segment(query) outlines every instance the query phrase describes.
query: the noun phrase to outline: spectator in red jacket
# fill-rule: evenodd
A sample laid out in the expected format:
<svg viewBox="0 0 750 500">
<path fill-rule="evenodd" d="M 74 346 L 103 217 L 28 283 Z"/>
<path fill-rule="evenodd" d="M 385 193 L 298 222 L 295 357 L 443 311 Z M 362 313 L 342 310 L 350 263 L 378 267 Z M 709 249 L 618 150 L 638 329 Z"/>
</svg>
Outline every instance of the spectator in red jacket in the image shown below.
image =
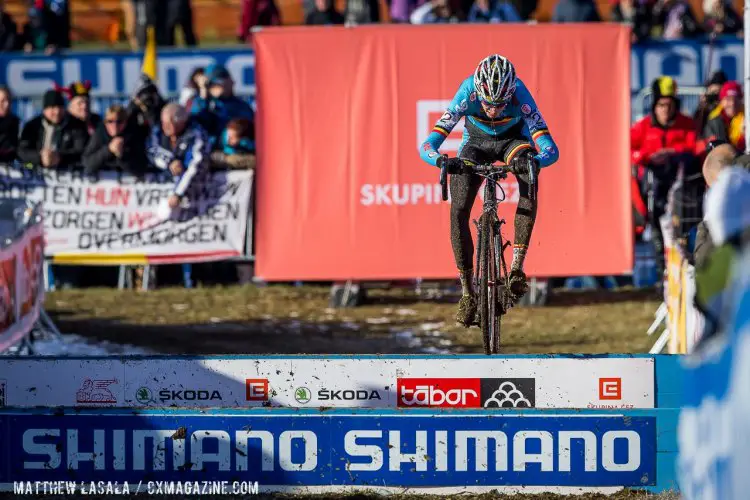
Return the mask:
<svg viewBox="0 0 750 500">
<path fill-rule="evenodd" d="M 251 31 L 254 26 L 277 26 L 281 24 L 280 12 L 274 0 L 242 0 L 241 21 L 238 30 L 237 36 L 240 41 L 247 42 L 252 42 L 252 35 Z"/>
<path fill-rule="evenodd" d="M 652 83 L 653 102 L 651 114 L 633 125 L 631 132 L 631 156 L 642 193 L 633 193 L 634 197 L 638 195 L 645 195 L 651 199 L 651 210 L 647 215 L 652 231 L 657 258 L 657 270 L 662 274 L 664 269 L 664 240 L 661 230 L 661 218 L 665 212 L 668 193 L 677 176 L 680 166 L 688 175 L 698 168 L 695 155 L 697 135 L 695 121 L 679 111 L 680 105 L 676 83 L 671 77 L 659 77 Z M 643 175 L 648 171 L 654 175 Z"/>
</svg>

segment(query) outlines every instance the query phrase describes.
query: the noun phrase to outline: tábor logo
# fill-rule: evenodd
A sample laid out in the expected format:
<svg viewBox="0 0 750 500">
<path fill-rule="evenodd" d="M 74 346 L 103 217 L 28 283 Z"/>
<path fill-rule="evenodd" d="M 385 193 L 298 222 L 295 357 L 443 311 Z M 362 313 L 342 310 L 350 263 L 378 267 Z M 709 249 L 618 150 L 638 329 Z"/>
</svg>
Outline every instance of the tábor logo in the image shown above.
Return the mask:
<svg viewBox="0 0 750 500">
<path fill-rule="evenodd" d="M 142 404 L 146 404 L 154 400 L 150 389 L 146 387 L 140 387 L 136 392 L 135 398 L 138 403 Z"/>
<path fill-rule="evenodd" d="M 482 407 L 487 408 L 531 408 L 535 407 L 535 378 L 509 378 L 505 379 L 481 379 L 481 391 Z"/>
<path fill-rule="evenodd" d="M 599 400 L 622 400 L 622 380 L 619 378 L 599 378 Z"/>
<path fill-rule="evenodd" d="M 269 396 L 268 379 L 246 379 L 246 401 L 267 401 Z"/>
<path fill-rule="evenodd" d="M 294 396 L 296 401 L 302 404 L 308 403 L 311 399 L 311 393 L 309 389 L 305 387 L 298 387 L 295 391 Z"/>
<path fill-rule="evenodd" d="M 475 408 L 480 406 L 480 379 L 476 378 L 398 378 L 397 383 L 397 406 L 402 407 L 454 407 Z"/>
</svg>

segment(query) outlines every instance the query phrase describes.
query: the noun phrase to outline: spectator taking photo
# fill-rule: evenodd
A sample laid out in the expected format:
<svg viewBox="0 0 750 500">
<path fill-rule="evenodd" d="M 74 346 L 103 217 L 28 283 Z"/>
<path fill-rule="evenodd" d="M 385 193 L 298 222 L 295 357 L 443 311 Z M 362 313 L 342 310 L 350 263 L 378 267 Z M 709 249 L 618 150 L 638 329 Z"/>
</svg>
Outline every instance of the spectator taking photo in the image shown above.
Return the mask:
<svg viewBox="0 0 750 500">
<path fill-rule="evenodd" d="M 709 114 L 707 122 L 703 132 L 703 138 L 707 141 L 717 140 L 730 143 L 739 151 L 745 151 L 743 97 L 742 88 L 737 81 L 728 81 L 722 85 L 719 95 L 719 105 Z"/>
<path fill-rule="evenodd" d="M 237 118 L 244 118 L 254 122 L 254 112 L 248 103 L 234 95 L 234 83 L 227 69 L 220 65 L 213 65 L 206 69 L 207 78 L 198 80 L 200 87 L 200 95 L 193 101 L 192 112 L 196 119 L 210 136 L 211 144 L 216 144 L 230 120 Z"/>
</svg>

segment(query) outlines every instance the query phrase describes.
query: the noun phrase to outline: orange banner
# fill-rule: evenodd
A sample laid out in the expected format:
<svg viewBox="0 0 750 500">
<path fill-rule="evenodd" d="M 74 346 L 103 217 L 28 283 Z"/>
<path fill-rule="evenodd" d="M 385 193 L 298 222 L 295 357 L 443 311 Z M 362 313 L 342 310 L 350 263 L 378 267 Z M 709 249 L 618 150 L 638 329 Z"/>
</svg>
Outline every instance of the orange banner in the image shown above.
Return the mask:
<svg viewBox="0 0 750 500">
<path fill-rule="evenodd" d="M 617 25 L 490 25 L 468 24 L 444 26 L 380 26 L 265 29 L 255 35 L 256 61 L 258 153 L 256 253 L 258 275 L 267 280 L 307 280 L 445 278 L 457 275 L 449 238 L 449 204 L 440 200 L 439 170 L 420 161 L 418 148 L 461 84 L 483 57 L 496 52 L 509 57 L 536 101 L 560 150 L 561 160 L 541 172 L 538 215 L 526 264 L 527 275 L 539 276 L 618 274 L 632 271 L 633 253 L 629 174 L 629 30 Z M 511 176 L 506 184 L 507 201 L 501 204 L 501 214 L 508 222 L 503 234 L 512 241 L 513 216 L 518 198 L 517 185 Z M 463 132 L 462 120 L 440 150 L 455 156 Z M 473 215 L 482 208 L 479 195 Z"/>
</svg>

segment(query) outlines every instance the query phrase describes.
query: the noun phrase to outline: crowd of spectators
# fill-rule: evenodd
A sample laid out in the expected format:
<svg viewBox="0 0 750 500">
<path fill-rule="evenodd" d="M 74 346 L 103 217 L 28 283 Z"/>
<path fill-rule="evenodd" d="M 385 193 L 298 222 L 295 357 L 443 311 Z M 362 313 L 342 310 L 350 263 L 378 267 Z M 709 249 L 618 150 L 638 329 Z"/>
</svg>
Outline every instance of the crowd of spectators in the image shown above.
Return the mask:
<svg viewBox="0 0 750 500">
<path fill-rule="evenodd" d="M 601 17 L 594 0 L 558 0 L 550 21 L 557 23 L 612 21 L 632 26 L 632 41 L 636 43 L 652 38 L 676 39 L 707 35 L 743 35 L 742 19 L 729 0 L 702 0 L 703 21 L 699 22 L 687 0 L 614 0 L 608 19 Z M 531 22 L 539 0 L 386 0 L 390 22 L 420 24 L 470 22 L 474 23 Z M 21 29 L 4 9 L 5 0 L 0 0 L 0 51 L 20 50 L 53 52 L 60 48 L 70 48 L 70 17 L 69 0 L 28 0 L 28 20 Z M 157 44 L 161 46 L 174 46 L 177 40 L 175 33 L 180 30 L 186 46 L 196 46 L 199 41 L 195 32 L 191 0 L 123 0 L 122 5 L 127 37 L 133 49 L 145 47 L 148 27 L 153 25 Z M 304 10 L 304 23 L 308 25 L 356 25 L 382 22 L 380 0 L 345 0 L 343 11 L 337 10 L 334 0 L 300 0 Z M 251 43 L 253 27 L 281 25 L 283 20 L 275 0 L 242 0 L 236 39 Z"/>
<path fill-rule="evenodd" d="M 680 112 L 680 100 L 677 85 L 671 77 L 660 77 L 652 83 L 653 100 L 650 114 L 634 124 L 631 129 L 631 158 L 633 166 L 634 204 L 640 218 L 649 223 L 656 252 L 657 272 L 661 275 L 665 270 L 664 239 L 674 233 L 684 240 L 687 247 L 692 248 L 702 213 L 702 201 L 706 185 L 700 167 L 710 150 L 719 145 L 737 155 L 745 151 L 743 94 L 741 85 L 735 81 L 729 81 L 724 73 L 720 71 L 713 74 L 706 83 L 705 91 L 695 115 L 691 117 Z M 679 214 L 671 213 L 666 216 L 670 202 Z"/>
<path fill-rule="evenodd" d="M 91 111 L 89 82 L 73 82 L 67 87 L 54 86 L 43 95 L 40 114 L 23 125 L 11 111 L 12 93 L 7 87 L 0 87 L 0 161 L 18 168 L 67 169 L 82 169 L 87 175 L 97 175 L 102 171 L 122 172 L 139 177 L 150 171 L 170 172 L 175 181 L 167 205 L 172 209 L 178 206 L 196 180 L 211 169 L 250 169 L 255 167 L 254 111 L 248 103 L 233 94 L 234 81 L 225 66 L 213 65 L 196 71 L 178 102 L 166 103 L 155 85 L 147 76 L 143 75 L 129 103 L 110 105 L 101 116 Z M 67 266 L 58 275 L 60 286 L 78 285 L 82 274 Z"/>
</svg>

